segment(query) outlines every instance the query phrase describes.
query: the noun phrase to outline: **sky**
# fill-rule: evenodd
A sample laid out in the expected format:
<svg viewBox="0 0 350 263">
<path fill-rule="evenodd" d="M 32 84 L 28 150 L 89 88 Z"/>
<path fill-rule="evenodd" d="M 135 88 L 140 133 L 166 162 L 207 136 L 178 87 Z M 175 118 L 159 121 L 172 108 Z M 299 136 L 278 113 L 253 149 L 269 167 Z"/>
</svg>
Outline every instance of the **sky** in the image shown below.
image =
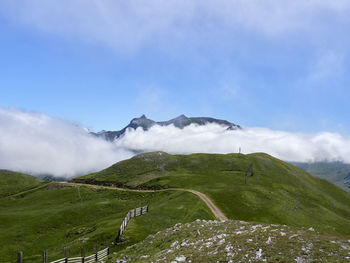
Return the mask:
<svg viewBox="0 0 350 263">
<path fill-rule="evenodd" d="M 129 150 L 146 151 L 162 150 L 172 153 L 187 153 L 197 152 L 220 153 L 238 152 L 239 147 L 246 153 L 262 151 L 287 161 L 341 161 L 350 163 L 349 83 L 350 27 L 350 2 L 346 0 L 203 0 L 199 1 L 177 0 L 128 0 L 0 0 L 0 169 L 8 169 L 36 174 L 52 174 L 58 176 L 70 177 L 100 170 L 135 154 Z M 125 136 L 112 143 L 90 136 L 88 131 L 120 130 L 134 118 L 143 114 L 156 121 L 168 120 L 180 115 L 224 119 L 242 126 L 243 130 L 227 132 L 225 127 L 214 125 L 198 126 L 192 125 L 182 130 L 172 127 L 153 127 L 148 131 L 139 130 L 127 131 Z"/>
<path fill-rule="evenodd" d="M 18 109 L 40 113 L 78 123 L 93 130 L 118 130 L 127 125 L 132 118 L 145 114 L 156 121 L 167 120 L 182 114 L 189 116 L 208 116 L 228 120 L 244 127 L 262 127 L 287 131 L 311 133 L 327 131 L 345 134 L 350 134 L 349 113 L 349 50 L 350 2 L 343 0 L 276 1 L 240 0 L 167 1 L 153 0 L 146 1 L 136 0 L 127 1 L 109 0 L 24 0 L 20 1 L 2 0 L 0 4 L 0 107 Z"/>
</svg>

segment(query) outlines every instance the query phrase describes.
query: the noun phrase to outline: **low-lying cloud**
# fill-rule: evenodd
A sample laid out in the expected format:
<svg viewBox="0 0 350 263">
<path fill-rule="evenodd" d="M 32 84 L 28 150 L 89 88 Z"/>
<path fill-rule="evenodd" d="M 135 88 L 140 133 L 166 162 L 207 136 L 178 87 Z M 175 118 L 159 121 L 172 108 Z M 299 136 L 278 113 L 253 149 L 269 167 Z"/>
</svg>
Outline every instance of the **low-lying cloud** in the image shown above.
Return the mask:
<svg viewBox="0 0 350 263">
<path fill-rule="evenodd" d="M 214 124 L 208 124 L 204 126 L 192 125 L 188 126 L 183 129 L 178 129 L 172 125 L 164 127 L 160 126 L 153 126 L 150 130 L 145 131 L 140 128 L 136 130 L 131 129 L 121 138 L 115 142 L 118 147 L 128 148 L 139 151 L 154 151 L 159 150 L 171 153 L 181 153 L 185 154 L 202 152 L 209 153 L 231 153 L 238 152 L 240 147 L 243 153 L 264 152 L 286 161 L 310 162 L 317 161 L 342 161 L 350 163 L 350 138 L 336 133 L 322 132 L 314 134 L 293 133 L 289 132 L 272 130 L 264 128 L 245 128 L 241 130 L 226 130 L 227 127 Z"/>
<path fill-rule="evenodd" d="M 25 112 L 15 109 L 0 109 L 0 169 L 6 169 L 24 172 L 36 175 L 47 174 L 63 177 L 70 177 L 100 170 L 120 160 L 128 158 L 132 156 L 131 152 L 119 148 L 115 145 L 90 135 L 87 130 L 80 126 L 69 122 L 38 113 Z"/>
<path fill-rule="evenodd" d="M 294 133 L 263 128 L 245 128 L 241 130 L 229 130 L 225 127 L 215 124 L 208 124 L 203 126 L 193 125 L 180 129 L 173 126 L 154 126 L 146 132 L 140 128 L 127 130 L 126 134 L 112 143 L 91 135 L 88 130 L 81 126 L 64 120 L 50 117 L 44 114 L 22 111 L 15 109 L 0 109 L 0 169 L 6 169 L 38 175 L 48 174 L 61 177 L 71 177 L 101 170 L 119 161 L 134 156 L 133 151 L 145 152 L 150 151 L 164 151 L 170 153 L 187 154 L 200 152 L 205 153 L 235 153 L 242 149 L 242 153 L 265 152 L 283 160 L 304 162 L 321 161 L 342 161 L 350 163 L 350 137 L 334 133 L 324 132 L 313 134 Z"/>
</svg>

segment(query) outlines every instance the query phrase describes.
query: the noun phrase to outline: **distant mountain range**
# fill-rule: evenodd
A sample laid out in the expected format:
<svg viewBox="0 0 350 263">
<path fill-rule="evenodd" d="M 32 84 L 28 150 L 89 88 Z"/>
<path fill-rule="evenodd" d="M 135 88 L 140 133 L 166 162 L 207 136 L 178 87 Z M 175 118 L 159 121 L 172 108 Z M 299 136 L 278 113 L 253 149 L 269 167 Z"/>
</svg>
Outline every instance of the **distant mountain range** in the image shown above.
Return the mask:
<svg viewBox="0 0 350 263">
<path fill-rule="evenodd" d="M 113 141 L 118 138 L 124 135 L 127 129 L 136 129 L 140 127 L 145 131 L 156 125 L 163 126 L 173 125 L 178 128 L 183 129 L 183 128 L 192 124 L 205 125 L 209 123 L 213 123 L 225 126 L 227 126 L 227 130 L 234 130 L 241 129 L 241 126 L 238 125 L 225 120 L 223 120 L 207 117 L 186 117 L 185 115 L 181 115 L 173 119 L 167 121 L 163 121 L 157 122 L 153 120 L 149 119 L 144 115 L 140 116 L 142 117 L 132 119 L 130 123 L 125 127 L 121 130 L 117 131 L 106 131 L 104 130 L 100 132 L 96 133 L 90 133 L 96 136 L 103 138 L 109 141 Z"/>
</svg>

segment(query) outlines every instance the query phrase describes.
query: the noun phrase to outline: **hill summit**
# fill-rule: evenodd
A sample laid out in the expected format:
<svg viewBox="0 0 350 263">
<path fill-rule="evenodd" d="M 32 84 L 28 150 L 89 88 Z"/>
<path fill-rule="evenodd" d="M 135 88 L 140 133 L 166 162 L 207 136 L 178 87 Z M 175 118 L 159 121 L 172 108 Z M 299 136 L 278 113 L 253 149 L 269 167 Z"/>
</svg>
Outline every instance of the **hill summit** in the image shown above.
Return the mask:
<svg viewBox="0 0 350 263">
<path fill-rule="evenodd" d="M 226 126 L 228 130 L 234 130 L 242 128 L 238 125 L 230 122 L 226 120 L 222 120 L 208 117 L 188 117 L 183 114 L 177 117 L 167 121 L 159 121 L 159 122 L 149 119 L 143 114 L 141 117 L 132 119 L 128 125 L 121 130 L 117 131 L 101 131 L 97 133 L 91 133 L 94 135 L 105 139 L 109 141 L 112 141 L 120 137 L 125 133 L 127 129 L 134 129 L 141 128 L 146 131 L 152 127 L 156 125 L 163 126 L 173 125 L 178 128 L 181 129 L 192 124 L 205 125 L 209 123 L 213 123 L 221 125 Z"/>
<path fill-rule="evenodd" d="M 349 223 L 350 219 L 350 195 L 338 187 L 326 181 L 312 176 L 300 169 L 264 153 L 245 154 L 207 154 L 173 155 L 162 152 L 151 152 L 137 155 L 130 159 L 119 162 L 102 171 L 73 179 L 75 182 L 97 184 L 111 185 L 128 188 L 145 189 L 189 189 L 198 191 L 208 196 L 225 215 L 228 219 L 283 224 L 294 226 L 311 227 L 317 230 L 341 234 L 350 235 Z"/>
</svg>

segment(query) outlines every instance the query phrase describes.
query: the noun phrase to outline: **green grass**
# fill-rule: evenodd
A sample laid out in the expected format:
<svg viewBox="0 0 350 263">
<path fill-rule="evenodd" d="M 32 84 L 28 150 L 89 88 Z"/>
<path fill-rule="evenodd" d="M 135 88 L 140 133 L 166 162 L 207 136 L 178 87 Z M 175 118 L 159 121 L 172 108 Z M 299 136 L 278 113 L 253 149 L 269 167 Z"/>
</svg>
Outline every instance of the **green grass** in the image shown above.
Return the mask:
<svg viewBox="0 0 350 263">
<path fill-rule="evenodd" d="M 328 182 L 310 175 L 300 169 L 266 154 L 260 153 L 246 155 L 240 154 L 208 154 L 174 155 L 159 152 L 142 154 L 116 164 L 100 172 L 77 178 L 76 181 L 103 184 L 115 185 L 134 188 L 183 188 L 194 189 L 207 194 L 224 213 L 231 219 L 283 224 L 294 226 L 314 227 L 316 230 L 350 236 L 350 195 L 343 190 Z M 245 185 L 245 173 L 250 163 L 253 163 L 254 176 L 248 178 Z"/>
<path fill-rule="evenodd" d="M 32 176 L 20 173 L 18 173 L 6 170 L 0 170 L 0 197 L 8 196 L 11 195 L 27 190 L 32 189 L 39 186 L 42 182 L 38 180 Z"/>
<path fill-rule="evenodd" d="M 350 164 L 346 164 L 341 162 L 324 162 L 304 163 L 300 163 L 294 162 L 296 163 L 291 163 L 294 165 L 317 177 L 324 179 L 337 185 L 347 191 L 350 191 L 350 186 L 346 185 L 345 182 L 344 178 L 350 175 Z"/>
<path fill-rule="evenodd" d="M 174 191 L 154 193 L 146 193 L 100 189 L 93 189 L 86 187 L 80 187 L 80 200 L 77 187 L 64 188 L 60 185 L 50 184 L 49 186 L 7 197 L 0 198 L 0 252 L 1 256 L 0 262 L 14 262 L 18 251 L 24 251 L 24 262 L 40 262 L 42 250 L 47 248 L 50 262 L 63 257 L 63 247 L 68 246 L 71 256 L 78 256 L 83 246 L 88 254 L 92 253 L 96 244 L 102 248 L 108 242 L 112 242 L 115 238 L 120 225 L 128 210 L 142 205 L 149 204 L 149 213 L 131 220 L 123 236 L 125 240 L 122 244 L 112 248 L 112 251 L 116 251 L 141 240 L 150 234 L 155 233 L 179 222 L 189 222 L 199 218 L 213 219 L 213 215 L 203 202 L 193 194 L 180 191 Z"/>
</svg>

